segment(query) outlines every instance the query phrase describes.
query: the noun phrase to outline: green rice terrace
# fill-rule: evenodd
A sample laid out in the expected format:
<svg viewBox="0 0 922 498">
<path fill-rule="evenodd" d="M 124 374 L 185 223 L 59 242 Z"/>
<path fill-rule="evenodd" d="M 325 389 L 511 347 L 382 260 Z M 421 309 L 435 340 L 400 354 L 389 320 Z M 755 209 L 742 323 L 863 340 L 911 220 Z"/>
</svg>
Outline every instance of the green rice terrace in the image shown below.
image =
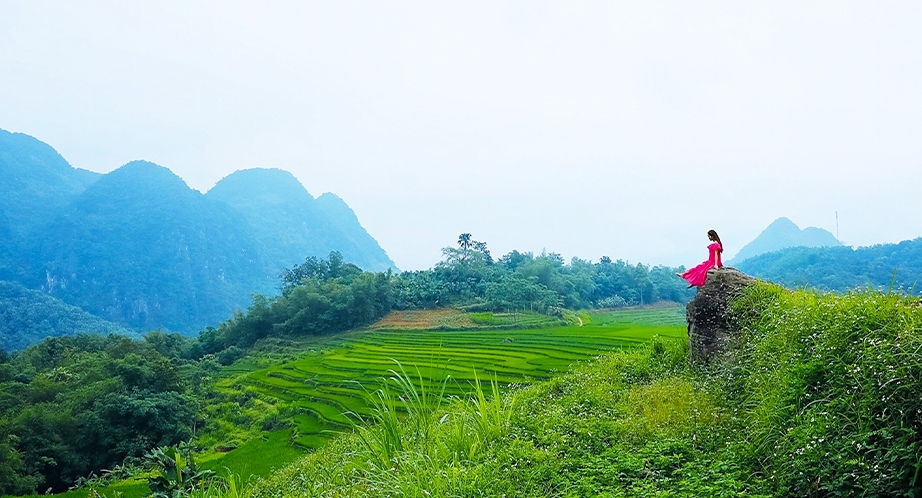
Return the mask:
<svg viewBox="0 0 922 498">
<path fill-rule="evenodd" d="M 295 444 L 308 448 L 316 448 L 369 413 L 368 393 L 377 389 L 383 379 L 402 366 L 415 379 L 421 378 L 423 388 L 436 389 L 447 376 L 451 379 L 445 386 L 445 395 L 462 395 L 469 391 L 477 376 L 481 379 L 494 379 L 503 387 L 546 379 L 566 370 L 576 362 L 589 360 L 605 351 L 639 345 L 656 336 L 681 338 L 685 337 L 683 308 L 674 306 L 666 308 L 587 313 L 582 311 L 579 320 L 585 324 L 533 329 L 426 330 L 419 328 L 421 320 L 417 313 L 411 319 L 416 328 L 396 329 L 390 326 L 399 320 L 391 316 L 382 321 L 386 329 L 377 324 L 368 331 L 349 334 L 330 341 L 325 347 L 293 361 L 237 375 L 219 382 L 219 388 L 251 390 L 292 412 L 296 429 L 292 439 Z M 499 315 L 489 321 L 504 325 L 508 317 Z M 432 314 L 437 321 L 445 321 L 445 311 Z M 486 321 L 486 314 L 475 314 L 471 321 Z M 452 314 L 456 323 L 460 321 L 456 314 Z"/>
</svg>

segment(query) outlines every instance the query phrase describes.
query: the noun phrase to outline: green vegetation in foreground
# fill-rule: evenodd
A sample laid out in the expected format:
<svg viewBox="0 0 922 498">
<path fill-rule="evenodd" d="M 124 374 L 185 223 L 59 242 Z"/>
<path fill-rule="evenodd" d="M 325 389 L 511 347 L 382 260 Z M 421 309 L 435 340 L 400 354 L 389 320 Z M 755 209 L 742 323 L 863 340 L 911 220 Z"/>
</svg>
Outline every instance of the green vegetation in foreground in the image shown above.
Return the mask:
<svg viewBox="0 0 922 498">
<path fill-rule="evenodd" d="M 503 390 L 512 385 L 520 385 L 548 379 L 569 369 L 572 364 L 593 359 L 602 352 L 641 345 L 656 336 L 679 338 L 684 337 L 682 307 L 674 306 L 652 310 L 633 310 L 592 314 L 599 324 L 526 330 L 491 330 L 457 331 L 382 330 L 351 334 L 323 349 L 295 360 L 219 381 L 218 386 L 230 397 L 250 397 L 250 404 L 269 403 L 279 415 L 280 422 L 293 421 L 296 429 L 293 439 L 297 444 L 309 448 L 320 447 L 339 432 L 351 428 L 358 419 L 370 416 L 368 393 L 378 388 L 382 378 L 389 377 L 399 361 L 417 383 L 433 390 L 446 376 L 451 378 L 444 388 L 446 395 L 463 396 L 470 392 L 475 382 L 475 372 L 483 378 L 495 379 Z M 221 444 L 221 441 L 202 441 L 206 445 Z M 591 321 L 587 312 L 583 323 Z"/>
<path fill-rule="evenodd" d="M 306 448 L 319 448 L 342 432 L 350 432 L 359 416 L 374 421 L 376 411 L 369 407 L 369 393 L 380 387 L 383 379 L 394 375 L 389 371 L 402 368 L 393 359 L 398 359 L 417 386 L 425 386 L 431 392 L 441 392 L 440 380 L 451 374 L 451 381 L 445 384 L 445 401 L 470 395 L 478 378 L 484 382 L 497 381 L 497 388 L 506 391 L 510 385 L 519 386 L 552 377 L 568 370 L 573 363 L 591 360 L 603 351 L 640 346 L 656 336 L 684 338 L 682 307 L 676 306 L 666 308 L 579 313 L 585 325 L 527 330 L 428 331 L 414 330 L 358 331 L 284 346 L 267 339 L 251 355 L 219 370 L 211 370 L 219 392 L 201 391 L 205 413 L 197 442 L 200 447 L 219 448 L 195 456 L 201 467 L 235 479 L 235 483 L 245 487 L 256 478 L 265 477 L 303 456 Z M 137 498 L 150 494 L 142 470 L 135 479 L 90 487 L 106 497 L 118 492 L 122 498 Z M 86 497 L 86 487 L 58 495 L 69 498 Z M 291 347 L 303 350 L 300 358 L 279 361 L 291 352 Z M 145 344 L 128 341 L 124 344 L 140 346 Z M 189 375 L 201 375 L 201 371 L 193 369 Z M 400 418 L 404 419 L 406 410 L 400 407 Z M 101 340 L 85 336 L 81 340 Z M 422 385 L 416 374 L 423 374 Z"/>
<path fill-rule="evenodd" d="M 919 496 L 922 491 L 922 310 L 917 299 L 867 292 L 844 295 L 792 292 L 767 284 L 756 284 L 734 306 L 742 329 L 732 353 L 706 367 L 690 365 L 684 341 L 661 341 L 645 347 L 617 351 L 546 382 L 499 395 L 484 377 L 478 390 L 443 403 L 434 398 L 418 398 L 406 386 L 413 376 L 393 375 L 388 389 L 380 392 L 376 424 L 339 438 L 265 479 L 229 494 L 217 485 L 202 495 L 239 497 L 340 496 L 532 497 L 537 496 Z M 414 414 L 401 421 L 393 416 L 397 407 Z"/>
</svg>

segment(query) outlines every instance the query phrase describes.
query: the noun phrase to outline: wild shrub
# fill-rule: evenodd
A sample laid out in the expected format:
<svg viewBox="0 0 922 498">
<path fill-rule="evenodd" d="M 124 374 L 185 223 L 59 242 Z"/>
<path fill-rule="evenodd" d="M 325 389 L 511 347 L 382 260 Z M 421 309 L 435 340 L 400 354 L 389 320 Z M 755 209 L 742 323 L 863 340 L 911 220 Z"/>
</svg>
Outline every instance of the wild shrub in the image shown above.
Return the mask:
<svg viewBox="0 0 922 498">
<path fill-rule="evenodd" d="M 804 496 L 919 496 L 922 492 L 922 307 L 917 299 L 871 291 L 854 291 L 844 295 L 804 291 L 793 292 L 767 284 L 758 284 L 734 304 L 743 332 L 735 358 L 724 367 L 725 390 L 745 412 L 748 441 L 746 449 L 752 464 L 775 484 L 778 494 Z"/>
</svg>

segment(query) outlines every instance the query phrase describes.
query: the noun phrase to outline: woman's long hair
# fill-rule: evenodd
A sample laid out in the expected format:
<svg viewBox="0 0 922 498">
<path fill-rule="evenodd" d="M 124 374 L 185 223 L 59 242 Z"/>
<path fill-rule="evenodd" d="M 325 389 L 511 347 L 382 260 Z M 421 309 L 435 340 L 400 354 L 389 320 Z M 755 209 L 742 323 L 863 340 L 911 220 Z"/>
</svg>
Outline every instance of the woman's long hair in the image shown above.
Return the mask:
<svg viewBox="0 0 922 498">
<path fill-rule="evenodd" d="M 707 234 L 709 238 L 713 238 L 720 246 L 720 252 L 723 252 L 723 246 L 719 236 L 715 230 L 712 229 L 707 232 Z"/>
</svg>

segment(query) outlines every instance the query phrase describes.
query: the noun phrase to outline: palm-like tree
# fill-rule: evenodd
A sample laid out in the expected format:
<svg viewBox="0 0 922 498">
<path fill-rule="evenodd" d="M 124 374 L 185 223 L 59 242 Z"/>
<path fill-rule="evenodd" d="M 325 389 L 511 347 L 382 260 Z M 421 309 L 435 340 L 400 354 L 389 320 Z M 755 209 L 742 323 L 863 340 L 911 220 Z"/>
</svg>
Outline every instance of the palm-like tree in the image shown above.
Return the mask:
<svg viewBox="0 0 922 498">
<path fill-rule="evenodd" d="M 458 242 L 459 247 L 464 250 L 468 250 L 472 248 L 473 244 L 472 237 L 470 233 L 463 233 L 459 235 Z"/>
</svg>

